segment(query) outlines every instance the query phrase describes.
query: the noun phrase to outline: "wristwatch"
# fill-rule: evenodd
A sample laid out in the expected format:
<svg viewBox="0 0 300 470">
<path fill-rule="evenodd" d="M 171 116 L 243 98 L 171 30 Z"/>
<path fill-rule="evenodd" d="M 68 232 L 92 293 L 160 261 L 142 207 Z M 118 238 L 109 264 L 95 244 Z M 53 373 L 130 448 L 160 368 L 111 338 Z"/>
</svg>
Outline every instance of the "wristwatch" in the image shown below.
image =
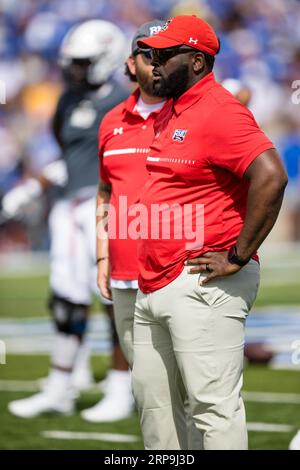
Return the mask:
<svg viewBox="0 0 300 470">
<path fill-rule="evenodd" d="M 236 246 L 234 245 L 229 249 L 228 256 L 228 261 L 232 264 L 236 264 L 242 267 L 246 265 L 249 262 L 250 258 L 249 258 L 246 260 L 241 260 L 237 254 Z"/>
</svg>

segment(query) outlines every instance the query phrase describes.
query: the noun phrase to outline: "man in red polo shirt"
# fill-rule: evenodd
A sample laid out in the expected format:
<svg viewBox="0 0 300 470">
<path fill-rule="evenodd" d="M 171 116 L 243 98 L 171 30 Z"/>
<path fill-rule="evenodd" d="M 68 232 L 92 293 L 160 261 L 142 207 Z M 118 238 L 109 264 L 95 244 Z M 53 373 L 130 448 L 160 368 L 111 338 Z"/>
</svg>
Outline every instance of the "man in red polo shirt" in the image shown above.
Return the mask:
<svg viewBox="0 0 300 470">
<path fill-rule="evenodd" d="M 154 37 L 140 40 L 138 46 L 151 48 L 155 94 L 170 98 L 155 122 L 155 135 L 147 161 L 147 169 L 150 174 L 141 194 L 140 203 L 144 208 L 141 225 L 148 230 L 148 237 L 143 235 L 140 240 L 138 250 L 140 272 L 134 324 L 134 352 L 133 387 L 141 418 L 146 449 L 185 449 L 186 445 L 182 396 L 182 381 L 187 392 L 195 425 L 202 432 L 204 449 L 247 449 L 247 436 L 244 407 L 241 397 L 245 319 L 255 299 L 259 283 L 259 264 L 256 252 L 276 221 L 287 181 L 286 173 L 272 142 L 260 130 L 252 114 L 216 81 L 212 72 L 215 56 L 219 50 L 219 42 L 212 28 L 204 21 L 194 16 L 180 16 L 168 21 L 164 29 Z"/>
</svg>

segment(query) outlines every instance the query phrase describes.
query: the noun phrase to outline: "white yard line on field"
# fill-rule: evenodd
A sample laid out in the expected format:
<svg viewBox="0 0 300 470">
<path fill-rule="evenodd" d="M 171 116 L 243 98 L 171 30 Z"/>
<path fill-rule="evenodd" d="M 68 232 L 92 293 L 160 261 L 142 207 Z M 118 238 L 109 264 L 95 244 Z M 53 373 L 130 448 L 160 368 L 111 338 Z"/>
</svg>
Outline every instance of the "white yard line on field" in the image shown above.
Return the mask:
<svg viewBox="0 0 300 470">
<path fill-rule="evenodd" d="M 22 391 L 35 392 L 40 390 L 40 384 L 38 380 L 0 380 L 0 391 L 17 392 Z"/>
<path fill-rule="evenodd" d="M 271 403 L 294 404 L 300 404 L 300 394 L 290 393 L 257 392 L 255 391 L 243 391 L 242 394 L 245 401 L 254 402 Z M 14 392 L 31 391 L 33 392 L 41 390 L 42 386 L 42 382 L 41 378 L 36 380 L 0 380 L 0 392 L 3 391 Z M 96 392 L 100 390 L 99 384 L 94 384 L 90 389 L 84 392 L 92 391 Z"/>
<path fill-rule="evenodd" d="M 41 432 L 41 436 L 45 438 L 55 439 L 60 440 L 76 440 L 95 441 L 116 442 L 131 443 L 139 441 L 141 439 L 138 436 L 121 434 L 111 433 L 85 432 L 72 432 L 66 431 L 54 430 L 52 431 L 45 431 Z M 293 431 L 294 427 L 290 425 L 273 423 L 249 422 L 251 423 L 247 423 L 247 427 L 248 431 L 255 432 L 268 432 L 275 433 L 273 432 L 282 433 L 289 432 Z"/>
<path fill-rule="evenodd" d="M 41 436 L 45 438 L 57 439 L 64 440 L 86 440 L 91 441 L 91 440 L 111 442 L 117 442 L 132 443 L 141 440 L 138 436 L 122 434 L 110 433 L 86 432 L 70 432 L 64 431 L 57 430 L 53 431 L 45 431 L 41 432 Z"/>
<path fill-rule="evenodd" d="M 248 424 L 247 422 L 247 427 L 248 431 L 257 432 L 277 432 L 281 433 L 286 432 L 290 432 L 294 430 L 294 426 L 285 424 L 266 423 L 254 422 L 249 422 Z"/>
<path fill-rule="evenodd" d="M 272 403 L 298 404 L 300 404 L 300 394 L 284 393 L 257 392 L 251 392 L 243 391 L 242 395 L 245 401 L 255 402 Z"/>
<path fill-rule="evenodd" d="M 42 378 L 35 380 L 0 380 L 0 392 L 37 392 L 42 390 L 46 383 L 46 378 Z M 101 388 L 101 382 L 93 385 L 91 387 L 84 391 L 84 393 L 96 393 L 103 392 Z"/>
</svg>

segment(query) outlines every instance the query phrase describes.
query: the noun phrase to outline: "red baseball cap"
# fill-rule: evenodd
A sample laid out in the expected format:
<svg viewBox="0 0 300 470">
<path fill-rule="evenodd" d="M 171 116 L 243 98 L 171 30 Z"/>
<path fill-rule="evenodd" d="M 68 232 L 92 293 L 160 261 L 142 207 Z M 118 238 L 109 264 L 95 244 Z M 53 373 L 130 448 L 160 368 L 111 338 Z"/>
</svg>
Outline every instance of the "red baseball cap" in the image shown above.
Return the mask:
<svg viewBox="0 0 300 470">
<path fill-rule="evenodd" d="M 218 53 L 220 48 L 219 41 L 212 27 L 205 21 L 193 15 L 183 15 L 181 16 L 177 16 L 167 21 L 166 24 L 160 32 L 153 36 L 148 38 L 143 38 L 138 41 L 138 47 L 143 48 L 155 48 L 160 49 L 183 45 L 187 45 L 200 50 L 214 56 Z"/>
</svg>

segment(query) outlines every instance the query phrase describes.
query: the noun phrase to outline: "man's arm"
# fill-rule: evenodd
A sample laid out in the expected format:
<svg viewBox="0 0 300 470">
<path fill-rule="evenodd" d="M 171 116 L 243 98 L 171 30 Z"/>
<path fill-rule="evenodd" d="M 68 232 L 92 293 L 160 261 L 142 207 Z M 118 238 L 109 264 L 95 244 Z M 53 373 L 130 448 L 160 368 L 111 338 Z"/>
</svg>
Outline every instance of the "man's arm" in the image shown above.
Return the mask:
<svg viewBox="0 0 300 470">
<path fill-rule="evenodd" d="M 41 174 L 37 176 L 28 178 L 23 182 L 6 193 L 2 200 L 2 209 L 6 218 L 13 218 L 21 214 L 25 207 L 30 204 L 34 200 L 41 196 L 42 192 L 52 185 L 63 186 L 67 183 L 68 176 L 65 163 L 61 158 L 45 166 Z"/>
<path fill-rule="evenodd" d="M 248 195 L 246 215 L 243 228 L 239 236 L 236 244 L 238 257 L 247 261 L 260 246 L 270 232 L 276 221 L 281 207 L 285 188 L 288 181 L 287 175 L 282 162 L 277 152 L 273 149 L 265 152 L 255 159 L 245 172 L 245 178 L 249 180 L 250 184 Z"/>
<path fill-rule="evenodd" d="M 107 221 L 108 211 L 107 205 L 109 204 L 111 192 L 111 186 L 105 183 L 101 182 L 98 187 L 96 199 L 96 254 L 98 274 L 97 275 L 97 283 L 102 295 L 111 300 L 111 293 L 109 285 L 110 280 L 109 257 L 109 243 L 107 229 Z"/>
<path fill-rule="evenodd" d="M 255 159 L 245 172 L 245 178 L 250 182 L 248 194 L 246 214 L 244 224 L 236 243 L 236 251 L 239 258 L 245 261 L 249 259 L 255 253 L 267 236 L 276 222 L 282 203 L 284 191 L 288 181 L 287 175 L 282 162 L 278 154 L 273 148 L 263 153 Z M 208 264 L 210 273 L 202 283 L 207 283 L 212 279 L 218 277 L 233 274 L 241 269 L 239 265 L 228 262 L 228 251 L 223 252 L 209 252 L 198 258 L 192 260 L 188 260 L 186 264 L 194 267 L 190 269 L 190 273 L 199 273 L 206 270 Z"/>
</svg>

